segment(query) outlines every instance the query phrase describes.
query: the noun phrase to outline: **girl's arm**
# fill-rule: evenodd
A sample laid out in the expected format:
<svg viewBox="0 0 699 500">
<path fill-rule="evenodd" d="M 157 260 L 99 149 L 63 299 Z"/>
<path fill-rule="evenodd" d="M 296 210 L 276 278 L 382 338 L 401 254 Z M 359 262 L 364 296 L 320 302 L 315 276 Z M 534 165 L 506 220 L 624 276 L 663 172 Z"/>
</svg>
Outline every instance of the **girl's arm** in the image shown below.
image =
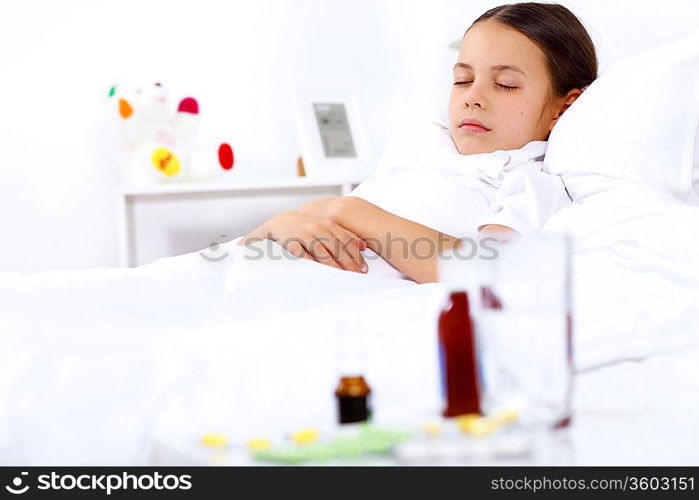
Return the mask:
<svg viewBox="0 0 699 500">
<path fill-rule="evenodd" d="M 380 255 L 397 269 L 417 282 L 422 283 L 437 281 L 437 263 L 440 252 L 459 246 L 460 239 L 390 213 L 360 198 L 349 196 L 342 197 L 324 198 L 314 200 L 302 206 L 301 211 L 329 218 L 363 240 L 367 246 Z M 504 226 L 493 226 L 484 226 L 481 232 L 493 232 L 503 230 L 514 231 Z"/>
<path fill-rule="evenodd" d="M 295 256 L 310 259 L 334 267 L 363 273 L 367 272 L 368 268 L 361 253 L 366 247 L 361 239 L 327 217 L 303 212 L 296 210 L 292 210 L 279 213 L 239 240 L 238 245 L 244 245 L 261 240 L 274 240 Z"/>
</svg>

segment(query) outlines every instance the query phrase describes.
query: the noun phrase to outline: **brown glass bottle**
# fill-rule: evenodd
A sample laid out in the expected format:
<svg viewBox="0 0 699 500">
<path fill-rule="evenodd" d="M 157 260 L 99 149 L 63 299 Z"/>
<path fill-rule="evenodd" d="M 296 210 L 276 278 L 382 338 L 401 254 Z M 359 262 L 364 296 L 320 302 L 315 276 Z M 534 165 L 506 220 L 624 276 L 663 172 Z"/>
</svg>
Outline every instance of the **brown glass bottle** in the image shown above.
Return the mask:
<svg viewBox="0 0 699 500">
<path fill-rule="evenodd" d="M 443 416 L 450 417 L 468 413 L 480 413 L 479 395 L 477 377 L 477 365 L 473 322 L 470 314 L 468 296 L 465 291 L 452 291 L 439 317 L 438 326 L 438 338 L 443 398 L 445 403 Z"/>
<path fill-rule="evenodd" d="M 335 393 L 338 403 L 338 416 L 340 424 L 353 423 L 365 421 L 369 420 L 371 413 L 369 398 L 371 390 L 363 376 L 342 376 L 336 389 Z"/>
</svg>

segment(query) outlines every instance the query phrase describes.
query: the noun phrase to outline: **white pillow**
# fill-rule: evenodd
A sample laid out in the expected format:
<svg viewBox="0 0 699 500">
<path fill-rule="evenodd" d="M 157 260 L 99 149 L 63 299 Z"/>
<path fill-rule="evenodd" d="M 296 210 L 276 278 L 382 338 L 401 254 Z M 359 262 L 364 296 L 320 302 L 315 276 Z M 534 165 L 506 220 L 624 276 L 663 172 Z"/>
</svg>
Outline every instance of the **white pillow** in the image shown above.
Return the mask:
<svg viewBox="0 0 699 500">
<path fill-rule="evenodd" d="M 620 186 L 626 189 L 634 185 L 646 191 L 650 188 L 684 201 L 699 204 L 699 148 L 696 144 L 699 109 L 699 31 L 679 41 L 644 52 L 613 65 L 596 80 L 562 116 L 550 136 L 543 170 L 562 177 L 574 202 L 579 203 L 588 197 Z"/>
</svg>

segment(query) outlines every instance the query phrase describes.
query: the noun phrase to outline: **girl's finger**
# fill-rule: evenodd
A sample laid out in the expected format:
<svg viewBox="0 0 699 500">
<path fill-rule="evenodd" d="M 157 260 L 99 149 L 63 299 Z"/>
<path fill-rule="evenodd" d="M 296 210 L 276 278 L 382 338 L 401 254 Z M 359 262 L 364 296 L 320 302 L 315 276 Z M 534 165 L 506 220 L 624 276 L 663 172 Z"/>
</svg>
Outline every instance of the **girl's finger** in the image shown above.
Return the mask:
<svg viewBox="0 0 699 500">
<path fill-rule="evenodd" d="M 318 262 L 340 269 L 343 269 L 336 261 L 330 250 L 326 245 L 326 244 L 331 247 L 333 236 L 331 235 L 315 235 L 317 236 L 310 235 L 310 237 L 305 239 L 306 249 L 311 256 Z"/>
<path fill-rule="evenodd" d="M 336 257 L 342 264 L 344 268 L 357 272 L 367 272 L 361 268 L 364 266 L 368 270 L 366 263 L 361 253 L 359 243 L 361 240 L 353 233 L 340 226 L 333 226 L 333 232 L 337 240 L 337 253 Z"/>
<path fill-rule="evenodd" d="M 342 251 L 342 246 L 344 243 L 342 238 L 338 237 L 336 233 L 329 231 L 330 238 L 323 241 L 324 245 L 335 261 L 343 270 L 354 271 L 358 271 L 356 263 L 352 261 L 346 253 Z"/>
<path fill-rule="evenodd" d="M 304 258 L 314 260 L 311 255 L 309 255 L 305 248 L 297 241 L 290 241 L 285 247 L 288 252 L 295 256 L 300 258 Z"/>
</svg>

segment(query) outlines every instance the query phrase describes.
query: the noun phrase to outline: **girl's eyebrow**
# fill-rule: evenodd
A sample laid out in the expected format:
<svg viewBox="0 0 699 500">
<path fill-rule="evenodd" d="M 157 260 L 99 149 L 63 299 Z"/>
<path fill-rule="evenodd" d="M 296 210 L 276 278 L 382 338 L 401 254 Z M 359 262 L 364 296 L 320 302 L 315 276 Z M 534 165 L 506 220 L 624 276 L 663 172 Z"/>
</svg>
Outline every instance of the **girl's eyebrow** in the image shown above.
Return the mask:
<svg viewBox="0 0 699 500">
<path fill-rule="evenodd" d="M 510 70 L 521 73 L 522 75 L 527 76 L 525 72 L 516 66 L 512 65 L 497 65 L 491 67 L 491 70 L 500 71 L 506 70 Z M 454 71 L 458 67 L 465 68 L 463 69 L 473 70 L 472 66 L 468 64 L 460 62 L 457 62 L 454 66 Z"/>
</svg>

